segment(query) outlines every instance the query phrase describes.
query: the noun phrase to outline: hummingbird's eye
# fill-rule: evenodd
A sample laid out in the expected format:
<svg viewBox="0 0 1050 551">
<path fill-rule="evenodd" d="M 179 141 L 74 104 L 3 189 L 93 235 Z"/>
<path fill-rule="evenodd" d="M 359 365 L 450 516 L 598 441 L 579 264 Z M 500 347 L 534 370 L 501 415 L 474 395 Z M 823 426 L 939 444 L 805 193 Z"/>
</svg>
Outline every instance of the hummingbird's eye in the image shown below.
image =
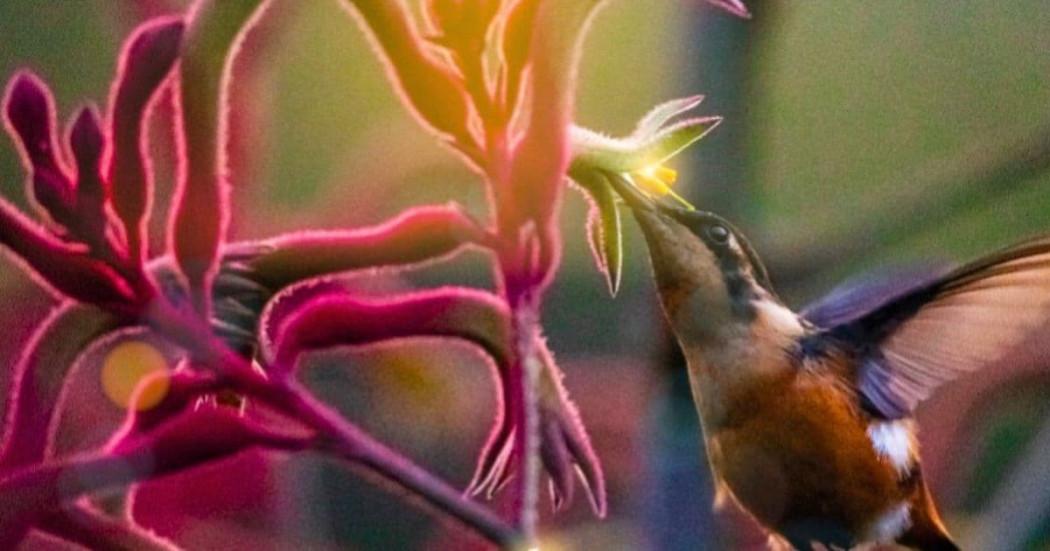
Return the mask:
<svg viewBox="0 0 1050 551">
<path fill-rule="evenodd" d="M 729 230 L 722 225 L 714 224 L 707 228 L 706 232 L 710 239 L 716 243 L 720 244 L 724 244 L 728 242 L 730 234 Z"/>
</svg>

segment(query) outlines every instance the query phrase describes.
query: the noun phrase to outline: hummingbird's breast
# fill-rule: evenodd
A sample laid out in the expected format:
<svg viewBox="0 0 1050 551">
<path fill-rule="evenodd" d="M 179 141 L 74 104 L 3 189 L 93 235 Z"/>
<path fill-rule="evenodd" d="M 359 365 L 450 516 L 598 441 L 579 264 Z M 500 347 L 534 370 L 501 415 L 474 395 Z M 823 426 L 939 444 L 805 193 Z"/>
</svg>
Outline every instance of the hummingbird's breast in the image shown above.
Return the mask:
<svg viewBox="0 0 1050 551">
<path fill-rule="evenodd" d="M 823 366 L 818 369 L 799 368 L 755 380 L 747 385 L 738 385 L 727 394 L 723 418 L 718 423 L 704 423 L 712 469 L 734 498 L 761 523 L 782 534 L 810 530 L 826 541 L 860 541 L 883 535 L 877 532 L 902 530 L 907 520 L 909 491 L 903 481 L 907 474 L 900 467 L 902 461 L 911 462 L 914 451 L 909 425 L 873 430 L 872 420 L 856 406 L 856 398 L 837 371 Z M 889 453 L 899 453 L 902 436 L 907 456 L 904 460 Z M 903 515 L 894 526 L 880 526 L 888 521 Z"/>
</svg>

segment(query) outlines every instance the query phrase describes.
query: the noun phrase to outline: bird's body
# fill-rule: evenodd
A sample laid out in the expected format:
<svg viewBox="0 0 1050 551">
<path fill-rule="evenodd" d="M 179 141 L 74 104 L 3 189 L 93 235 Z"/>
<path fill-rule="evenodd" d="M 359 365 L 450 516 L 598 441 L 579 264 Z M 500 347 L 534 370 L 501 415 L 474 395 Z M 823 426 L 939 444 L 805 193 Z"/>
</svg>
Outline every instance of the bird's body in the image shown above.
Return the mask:
<svg viewBox="0 0 1050 551">
<path fill-rule="evenodd" d="M 773 296 L 756 296 L 751 306 L 754 315 L 743 325 L 724 324 L 723 329 L 736 335 L 719 335 L 715 340 L 721 345 L 685 346 L 693 392 L 703 424 L 709 460 L 723 500 L 734 499 L 760 522 L 798 547 L 811 541 L 844 547 L 863 541 L 926 542 L 924 549 L 953 549 L 934 545 L 936 541 L 950 542 L 920 474 L 913 420 L 879 420 L 864 409 L 854 384 L 857 356 L 841 342 L 809 350 L 819 330 L 778 302 Z M 734 342 L 742 344 L 737 351 L 732 350 Z"/>
<path fill-rule="evenodd" d="M 776 320 L 758 319 L 754 326 L 764 333 L 781 332 L 785 338 L 766 357 L 742 360 L 768 363 L 760 369 L 738 369 L 755 375 L 723 382 L 726 365 L 715 369 L 699 354 L 686 352 L 699 412 L 702 418 L 710 463 L 724 499 L 734 499 L 762 523 L 798 547 L 812 540 L 845 547 L 859 541 L 949 541 L 921 477 L 913 420 L 905 419 L 890 421 L 875 418 L 862 407 L 857 391 L 850 382 L 856 369 L 853 356 L 845 349 L 826 350 L 810 355 L 803 352 L 801 342 L 814 331 L 799 320 L 787 324 L 784 312 Z"/>
<path fill-rule="evenodd" d="M 798 314 L 790 309 L 773 293 L 766 271 L 746 240 L 727 223 L 713 214 L 658 205 L 624 181 L 613 184 L 630 205 L 646 236 L 662 306 L 686 360 L 711 467 L 723 499 L 733 499 L 775 536 L 804 551 L 816 544 L 845 549 L 869 543 L 895 543 L 926 551 L 958 549 L 943 526 L 922 475 L 912 411 L 942 382 L 992 363 L 1050 321 L 1050 239 L 1032 241 L 951 271 L 865 283 L 834 293 Z"/>
</svg>

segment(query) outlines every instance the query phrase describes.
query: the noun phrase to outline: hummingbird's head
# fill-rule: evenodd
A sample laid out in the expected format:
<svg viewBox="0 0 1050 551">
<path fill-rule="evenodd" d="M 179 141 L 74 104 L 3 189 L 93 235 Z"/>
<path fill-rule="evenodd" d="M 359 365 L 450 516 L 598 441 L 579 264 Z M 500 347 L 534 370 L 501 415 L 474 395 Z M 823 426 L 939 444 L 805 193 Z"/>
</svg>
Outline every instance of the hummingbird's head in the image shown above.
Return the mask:
<svg viewBox="0 0 1050 551">
<path fill-rule="evenodd" d="M 712 213 L 658 203 L 626 182 L 616 181 L 613 185 L 629 206 L 642 229 L 647 242 L 658 289 L 664 309 L 682 345 L 704 344 L 712 339 L 724 339 L 727 331 L 738 331 L 749 328 L 767 305 L 779 307 L 780 303 L 773 291 L 765 268 L 744 236 L 724 219 Z"/>
</svg>

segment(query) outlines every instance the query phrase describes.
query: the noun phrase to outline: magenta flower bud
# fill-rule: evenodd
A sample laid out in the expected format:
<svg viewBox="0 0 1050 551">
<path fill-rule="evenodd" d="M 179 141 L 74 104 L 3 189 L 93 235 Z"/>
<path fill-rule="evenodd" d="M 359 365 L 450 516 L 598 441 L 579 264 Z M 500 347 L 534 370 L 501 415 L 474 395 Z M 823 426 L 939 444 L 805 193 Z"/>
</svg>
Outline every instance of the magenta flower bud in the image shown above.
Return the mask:
<svg viewBox="0 0 1050 551">
<path fill-rule="evenodd" d="M 247 261 L 260 283 L 275 289 L 303 279 L 320 275 L 364 269 L 402 266 L 431 262 L 453 253 L 468 244 L 485 244 L 486 236 L 481 227 L 454 204 L 439 206 L 421 206 L 413 208 L 386 222 L 372 227 L 350 230 L 301 232 L 264 242 L 273 249 Z"/>
<path fill-rule="evenodd" d="M 24 72 L 15 77 L 9 89 L 4 111 L 10 128 L 22 147 L 26 166 L 31 174 L 31 194 L 37 203 L 50 218 L 61 225 L 68 226 L 73 217 L 72 213 L 74 200 L 72 185 L 57 156 L 54 138 L 54 104 L 47 86 L 32 73 Z"/>
<path fill-rule="evenodd" d="M 393 339 L 415 337 L 444 337 L 462 339 L 478 346 L 501 366 L 507 363 L 507 346 L 510 336 L 509 315 L 503 302 L 488 293 L 466 288 L 446 287 L 418 293 L 367 299 L 352 296 L 345 291 L 321 292 L 287 315 L 287 321 L 267 320 L 265 324 L 278 328 L 275 347 L 264 352 L 272 368 L 279 372 L 294 369 L 297 358 L 306 351 L 344 345 L 362 345 Z"/>
<path fill-rule="evenodd" d="M 93 107 L 83 107 L 75 118 L 69 133 L 70 146 L 76 163 L 77 171 L 75 209 L 77 215 L 78 229 L 87 243 L 94 244 L 102 243 L 105 238 L 106 220 L 105 206 L 107 199 L 100 171 L 100 162 L 105 145 L 105 138 L 102 132 L 98 116 Z"/>
<path fill-rule="evenodd" d="M 81 109 L 78 113 L 71 127 L 69 135 L 70 146 L 75 159 L 78 172 L 78 192 L 82 188 L 85 177 L 92 177 L 99 181 L 98 169 L 100 160 L 105 146 L 105 138 L 100 127 L 99 118 L 94 107 L 89 106 Z"/>
<path fill-rule="evenodd" d="M 129 254 L 137 261 L 141 259 L 145 227 L 152 187 L 144 138 L 145 117 L 148 105 L 171 70 L 179 54 L 182 41 L 183 23 L 179 20 L 164 20 L 142 26 L 126 44 L 119 67 L 119 74 L 115 81 L 111 101 L 111 131 L 112 147 L 106 177 L 115 210 L 123 222 L 128 238 Z"/>
<path fill-rule="evenodd" d="M 98 305 L 119 311 L 127 311 L 136 301 L 136 294 L 129 284 L 108 265 L 58 241 L 23 215 L 14 207 L 5 201 L 0 200 L 0 244 L 8 248 L 25 262 L 43 281 L 48 286 L 63 294 L 79 301 Z"/>
<path fill-rule="evenodd" d="M 16 136 L 20 141 L 29 160 L 35 165 L 41 163 L 55 164 L 52 131 L 54 127 L 54 105 L 47 87 L 40 79 L 30 72 L 21 72 L 13 79 L 8 91 L 5 109 L 5 115 Z"/>
</svg>

